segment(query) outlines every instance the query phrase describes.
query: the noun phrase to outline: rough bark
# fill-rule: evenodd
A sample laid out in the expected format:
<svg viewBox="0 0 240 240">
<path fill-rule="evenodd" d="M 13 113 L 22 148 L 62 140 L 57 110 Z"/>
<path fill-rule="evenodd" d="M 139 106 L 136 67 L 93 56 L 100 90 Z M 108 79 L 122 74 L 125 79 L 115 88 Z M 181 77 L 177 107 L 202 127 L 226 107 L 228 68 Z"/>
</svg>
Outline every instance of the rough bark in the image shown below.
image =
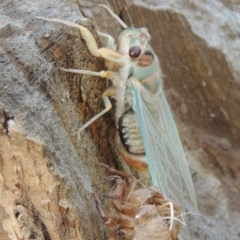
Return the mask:
<svg viewBox="0 0 240 240">
<path fill-rule="evenodd" d="M 118 168 L 117 157 L 112 146 L 115 129 L 113 119 L 114 110 L 91 125 L 81 136 L 81 140 L 77 142 L 76 131 L 85 122 L 103 108 L 101 95 L 106 87 L 106 81 L 95 77 L 65 73 L 59 70 L 58 66 L 81 69 L 102 70 L 104 66 L 103 61 L 90 55 L 83 40 L 76 30 L 56 23 L 47 22 L 33 18 L 37 16 L 54 17 L 80 23 L 90 29 L 100 46 L 100 41 L 93 26 L 116 37 L 121 28 L 106 11 L 97 6 L 101 3 L 108 4 L 129 26 L 140 27 L 147 27 L 152 37 L 152 45 L 159 57 L 165 78 L 165 89 L 179 128 L 189 162 L 196 190 L 199 206 L 199 212 L 209 219 L 208 227 L 204 228 L 206 223 L 201 217 L 191 216 L 191 239 L 238 239 L 240 234 L 237 226 L 240 219 L 239 207 L 240 176 L 240 124 L 239 49 L 239 1 L 215 1 L 209 2 L 189 0 L 183 2 L 174 0 L 163 3 L 156 1 L 73 1 L 22 1 L 1 1 L 0 50 L 1 77 L 0 82 L 0 121 L 1 125 L 0 144 L 0 235 L 2 239 L 105 239 L 104 226 L 96 209 L 92 194 L 95 190 L 100 196 L 104 190 L 92 189 L 91 184 L 103 178 L 106 172 L 95 165 L 102 161 Z M 82 20 L 84 16 L 93 20 Z"/>
</svg>

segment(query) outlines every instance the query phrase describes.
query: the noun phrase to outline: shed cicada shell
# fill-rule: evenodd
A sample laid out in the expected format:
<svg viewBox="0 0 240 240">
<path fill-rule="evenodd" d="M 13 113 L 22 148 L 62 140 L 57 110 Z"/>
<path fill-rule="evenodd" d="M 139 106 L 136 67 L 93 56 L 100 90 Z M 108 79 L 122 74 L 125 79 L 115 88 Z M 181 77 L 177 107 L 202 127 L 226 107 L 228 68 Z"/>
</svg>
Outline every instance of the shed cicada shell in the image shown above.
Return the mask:
<svg viewBox="0 0 240 240">
<path fill-rule="evenodd" d="M 110 199 L 115 211 L 105 211 L 102 206 L 101 202 L 95 194 L 94 196 L 97 208 L 106 226 L 114 230 L 110 233 L 109 239 L 114 240 L 131 240 L 135 239 L 140 240 L 176 240 L 180 231 L 182 226 L 181 211 L 180 206 L 170 199 L 164 197 L 156 187 L 146 187 L 138 181 L 131 175 L 121 171 L 109 168 L 106 164 L 98 164 L 105 167 L 113 174 L 108 176 L 102 181 L 93 185 L 98 186 L 107 182 L 113 182 L 109 192 L 103 197 Z"/>
</svg>

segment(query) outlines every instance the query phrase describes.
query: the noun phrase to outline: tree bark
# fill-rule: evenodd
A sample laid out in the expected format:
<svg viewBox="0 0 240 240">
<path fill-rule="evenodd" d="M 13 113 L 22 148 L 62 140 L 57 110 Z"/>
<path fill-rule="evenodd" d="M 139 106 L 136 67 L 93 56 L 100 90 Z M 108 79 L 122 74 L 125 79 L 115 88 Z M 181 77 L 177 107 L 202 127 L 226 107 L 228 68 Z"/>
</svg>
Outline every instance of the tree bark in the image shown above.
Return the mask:
<svg viewBox="0 0 240 240">
<path fill-rule="evenodd" d="M 113 142 L 115 129 L 114 118 L 114 110 L 98 120 L 82 132 L 80 142 L 75 134 L 80 126 L 104 108 L 100 95 L 106 90 L 106 80 L 91 76 L 67 73 L 60 70 L 59 66 L 97 71 L 104 70 L 104 61 L 90 54 L 83 40 L 77 30 L 57 23 L 48 22 L 35 18 L 36 16 L 53 17 L 77 23 L 87 27 L 101 46 L 96 30 L 108 33 L 116 37 L 121 30 L 117 22 L 103 9 L 97 6 L 102 3 L 106 4 L 130 26 L 139 27 L 147 27 L 152 38 L 151 44 L 160 59 L 167 96 L 172 108 L 188 159 L 196 190 L 200 213 L 208 218 L 210 223 L 206 229 L 206 221 L 198 216 L 191 216 L 190 234 L 192 239 L 238 239 L 240 234 L 237 224 L 240 220 L 239 206 L 240 176 L 240 125 L 239 48 L 240 1 L 235 1 L 235 5 L 223 0 L 206 3 L 194 0 L 162 2 L 157 0 L 147 1 L 100 1 L 28 1 L 7 0 L 0 3 L 1 8 L 0 39 L 0 63 L 1 67 L 0 90 L 0 224 L 0 236 L 2 240 L 29 239 L 106 239 L 105 228 L 97 210 L 92 195 L 94 191 L 100 197 L 106 189 L 102 188 L 98 189 L 91 187 L 92 183 L 101 180 L 107 172 L 95 165 L 101 161 L 117 168 L 122 167 L 114 150 Z"/>
</svg>

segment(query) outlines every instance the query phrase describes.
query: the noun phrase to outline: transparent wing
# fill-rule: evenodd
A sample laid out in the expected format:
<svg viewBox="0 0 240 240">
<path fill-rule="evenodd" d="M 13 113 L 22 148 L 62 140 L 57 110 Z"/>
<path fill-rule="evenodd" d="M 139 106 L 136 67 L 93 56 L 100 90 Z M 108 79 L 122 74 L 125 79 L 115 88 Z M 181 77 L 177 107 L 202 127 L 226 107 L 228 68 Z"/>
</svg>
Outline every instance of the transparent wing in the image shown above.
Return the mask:
<svg viewBox="0 0 240 240">
<path fill-rule="evenodd" d="M 175 123 L 171 112 L 165 97 L 164 93 L 160 91 L 154 94 L 150 92 L 144 87 L 139 85 L 133 89 L 137 113 L 146 153 L 150 173 L 152 181 L 159 189 L 162 194 L 176 202 L 184 209 L 184 200 L 183 188 L 187 189 L 192 202 L 197 210 L 197 202 L 191 176 L 183 149 Z M 187 228 L 183 228 L 179 237 L 180 240 L 189 239 Z"/>
</svg>

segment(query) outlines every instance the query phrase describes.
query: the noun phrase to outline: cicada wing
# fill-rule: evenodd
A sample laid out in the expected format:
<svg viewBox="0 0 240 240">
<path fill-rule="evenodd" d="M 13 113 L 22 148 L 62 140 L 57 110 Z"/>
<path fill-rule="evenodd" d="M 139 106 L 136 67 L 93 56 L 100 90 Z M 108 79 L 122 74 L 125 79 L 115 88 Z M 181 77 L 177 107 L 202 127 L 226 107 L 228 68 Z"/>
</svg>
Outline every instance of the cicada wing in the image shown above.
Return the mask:
<svg viewBox="0 0 240 240">
<path fill-rule="evenodd" d="M 183 188 L 187 189 L 192 202 L 197 210 L 197 203 L 193 183 L 184 152 L 179 136 L 173 117 L 165 97 L 164 93 L 160 91 L 154 94 L 150 92 L 143 86 L 138 86 L 134 91 L 135 104 L 145 149 L 147 160 L 152 181 L 159 189 L 162 194 L 176 202 L 184 209 L 184 197 Z M 187 229 L 185 232 L 184 227 L 180 234 L 180 239 L 188 239 Z"/>
</svg>

